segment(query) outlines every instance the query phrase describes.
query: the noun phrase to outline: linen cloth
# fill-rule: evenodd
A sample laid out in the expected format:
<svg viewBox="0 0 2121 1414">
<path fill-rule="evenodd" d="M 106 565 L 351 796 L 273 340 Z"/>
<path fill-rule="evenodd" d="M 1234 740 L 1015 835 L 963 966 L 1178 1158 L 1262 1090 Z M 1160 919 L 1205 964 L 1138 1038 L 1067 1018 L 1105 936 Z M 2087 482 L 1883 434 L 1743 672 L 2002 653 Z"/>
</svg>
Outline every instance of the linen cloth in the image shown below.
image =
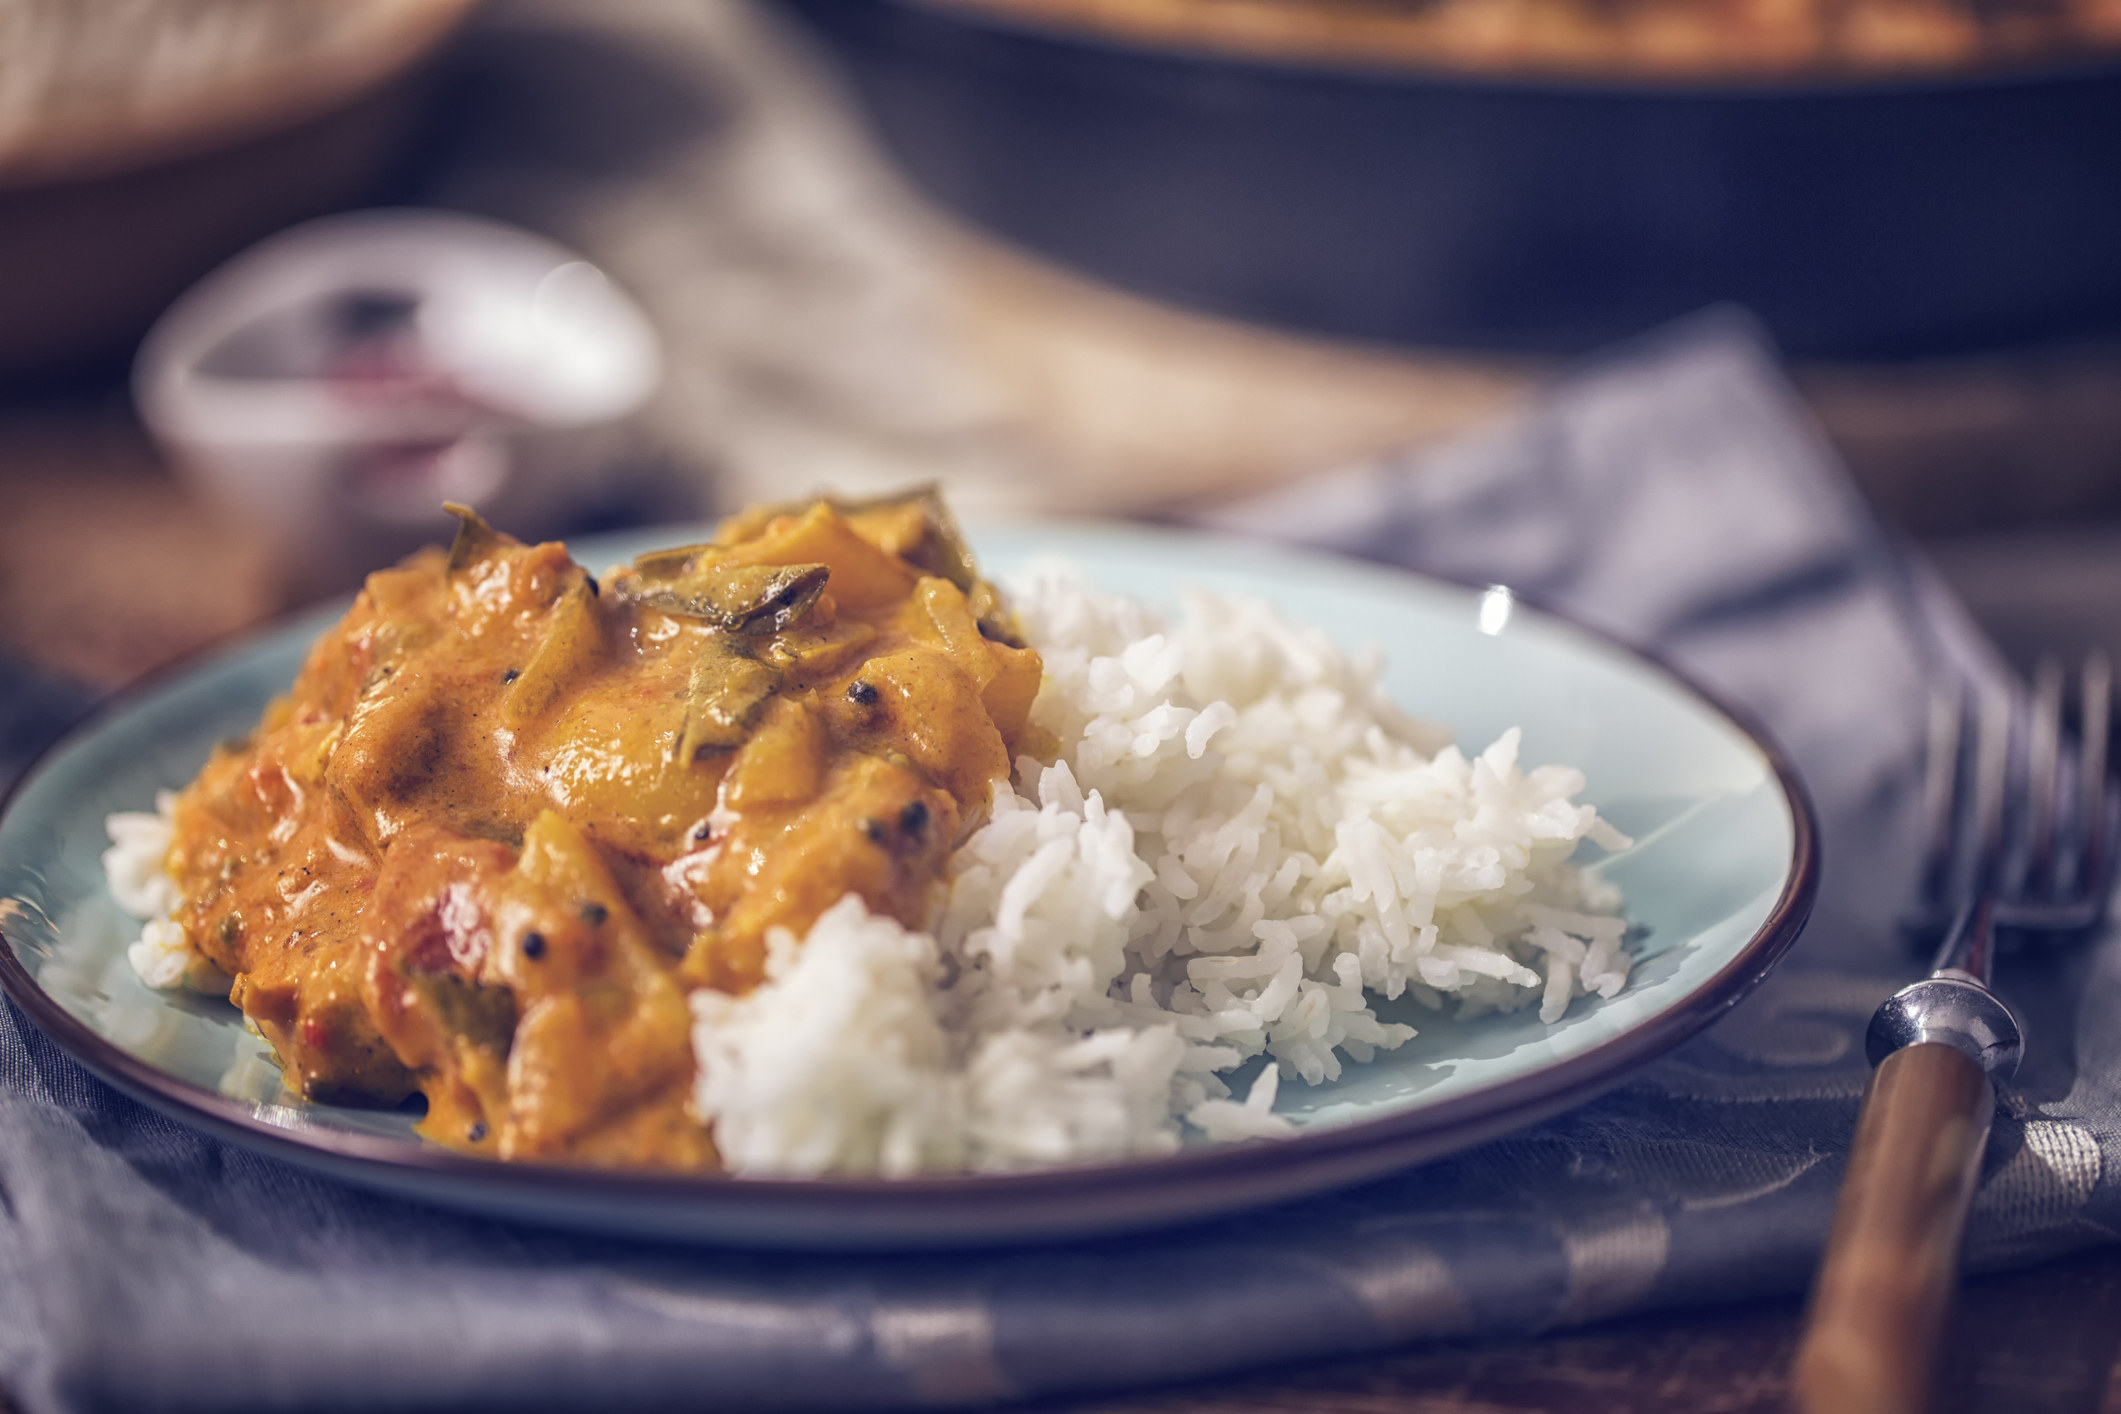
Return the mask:
<svg viewBox="0 0 2121 1414">
<path fill-rule="evenodd" d="M 202 1136 L 137 1106 L 85 1075 L 10 1007 L 0 1010 L 0 1385 L 27 1414 L 110 1409 L 545 1407 L 868 1407 L 942 1405 L 1166 1380 L 1461 1334 L 1531 1332 L 1639 1309 L 1801 1289 L 1822 1242 L 1866 1067 L 1860 1037 L 1874 1004 L 1914 972 L 1891 927 L 1910 885 L 1924 694 L 1939 675 L 1999 670 L 1952 603 L 1871 523 L 1748 322 L 1719 313 L 1585 365 L 1507 424 L 1430 453 L 1387 459 L 1215 517 L 1222 526 L 1291 537 L 1467 580 L 1494 581 L 1658 649 L 1760 715 L 1808 776 L 1824 831 L 1825 879 L 1813 923 L 1777 976 L 1704 1036 L 1591 1106 L 1465 1154 L 1340 1194 L 1162 1234 L 1047 1248 L 908 1257 L 767 1256 L 595 1240 L 479 1221 L 341 1186 Z M 2110 1237 L 2121 1216 L 2121 1039 L 2099 1021 L 2121 1004 L 2121 948 L 2110 935 L 2093 946 L 2008 961 L 2002 982 L 2032 1034 L 2026 1067 L 2000 1107 L 1970 1237 L 1976 1265 L 2004 1266 Z"/>
</svg>

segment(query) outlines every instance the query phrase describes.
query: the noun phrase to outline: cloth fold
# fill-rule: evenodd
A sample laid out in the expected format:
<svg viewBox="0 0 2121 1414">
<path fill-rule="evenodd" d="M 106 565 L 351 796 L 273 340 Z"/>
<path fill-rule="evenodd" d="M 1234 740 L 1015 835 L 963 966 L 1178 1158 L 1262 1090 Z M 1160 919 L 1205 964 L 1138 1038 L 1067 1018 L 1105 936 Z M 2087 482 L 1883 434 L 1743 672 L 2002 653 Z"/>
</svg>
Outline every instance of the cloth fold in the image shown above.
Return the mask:
<svg viewBox="0 0 2121 1414">
<path fill-rule="evenodd" d="M 1340 1194 L 1171 1232 L 1058 1247 L 912 1257 L 759 1256 L 600 1241 L 474 1220 L 343 1187 L 208 1139 L 121 1098 L 76 1068 L 11 1007 L 0 1011 L 0 1385 L 23 1410 L 667 1406 L 806 1407 L 944 1405 L 1169 1380 L 1452 1335 L 1535 1331 L 1638 1309 L 1800 1289 L 1823 1240 L 1865 1067 L 1860 1036 L 1874 1005 L 1913 972 L 1892 927 L 1910 886 L 1923 703 L 1939 675 L 2001 671 L 1959 610 L 1870 520 L 1747 321 L 1716 313 L 1589 363 L 1507 424 L 1441 449 L 1383 461 L 1211 517 L 1222 528 L 1307 541 L 1457 578 L 1497 582 L 1659 650 L 1762 718 L 1807 774 L 1822 821 L 1826 872 L 1814 922 L 1775 978 L 1704 1036 L 1595 1104 L 1454 1158 Z M 2121 1216 L 2121 1038 L 2095 1021 L 2121 1004 L 2121 947 L 2110 934 L 2092 945 L 2009 960 L 2001 981 L 2034 1036 L 2025 1070 L 2001 1107 L 1970 1235 L 1976 1265 L 2014 1264 L 2110 1237 Z"/>
</svg>

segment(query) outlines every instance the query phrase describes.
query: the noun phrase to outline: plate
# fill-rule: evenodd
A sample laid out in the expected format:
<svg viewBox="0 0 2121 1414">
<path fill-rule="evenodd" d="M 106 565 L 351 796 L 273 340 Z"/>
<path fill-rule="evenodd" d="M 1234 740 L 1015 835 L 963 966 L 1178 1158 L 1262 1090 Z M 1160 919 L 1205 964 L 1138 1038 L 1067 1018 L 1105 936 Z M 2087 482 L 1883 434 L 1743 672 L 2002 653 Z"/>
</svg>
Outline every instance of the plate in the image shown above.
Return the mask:
<svg viewBox="0 0 2121 1414">
<path fill-rule="evenodd" d="M 973 540 L 985 566 L 1002 577 L 1042 555 L 1067 558 L 1101 587 L 1168 604 L 1187 583 L 1265 597 L 1352 647 L 1383 647 L 1393 699 L 1477 749 L 1512 724 L 1524 728 L 1524 760 L 1569 762 L 1588 773 L 1587 799 L 1637 843 L 1591 865 L 1622 887 L 1637 934 L 1629 986 L 1610 1001 L 1580 1000 L 1551 1028 L 1526 1011 L 1462 1023 L 1426 1016 L 1415 1040 L 1320 1087 L 1284 1086 L 1278 1107 L 1300 1130 L 1289 1139 L 1189 1148 L 1168 1157 L 1008 1174 L 889 1180 L 770 1180 L 629 1173 L 479 1160 L 420 1141 L 408 1113 L 311 1104 L 285 1092 L 267 1051 L 225 1002 L 147 990 L 123 957 L 139 927 L 107 896 L 100 864 L 107 813 L 147 808 L 156 790 L 187 783 L 217 739 L 247 730 L 343 604 L 306 614 L 145 685 L 68 735 L 21 781 L 0 818 L 0 983 L 30 1017 L 90 1070 L 150 1106 L 225 1139 L 344 1180 L 487 1215 L 618 1234 L 774 1247 L 909 1248 L 1070 1237 L 1193 1219 L 1328 1190 L 1453 1152 L 1588 1100 L 1719 1017 L 1767 973 L 1802 928 L 1817 885 L 1816 827 L 1797 776 L 1767 738 L 1671 669 L 1592 631 L 1518 603 L 1508 595 L 1238 540 L 1100 525 L 1028 523 L 980 527 Z M 577 556 L 594 569 L 687 536 L 684 529 L 582 541 Z"/>
</svg>

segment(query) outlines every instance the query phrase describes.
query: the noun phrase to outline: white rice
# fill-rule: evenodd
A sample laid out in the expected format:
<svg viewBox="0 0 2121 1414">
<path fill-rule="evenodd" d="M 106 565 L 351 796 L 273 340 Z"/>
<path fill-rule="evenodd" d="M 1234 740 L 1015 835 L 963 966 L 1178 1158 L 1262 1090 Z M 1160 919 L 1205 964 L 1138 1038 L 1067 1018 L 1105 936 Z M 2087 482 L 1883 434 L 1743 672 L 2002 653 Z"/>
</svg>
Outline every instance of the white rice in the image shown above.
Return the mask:
<svg viewBox="0 0 2121 1414">
<path fill-rule="evenodd" d="M 1171 1152 L 1189 1131 L 1218 1142 L 1293 1133 L 1272 1107 L 1285 1080 L 1319 1084 L 1412 1038 L 1413 1027 L 1379 1019 L 1373 1003 L 1403 996 L 1466 1016 L 1533 1005 L 1551 1025 L 1579 995 L 1615 996 L 1630 968 L 1617 889 L 1568 862 L 1580 839 L 1619 849 L 1627 841 L 1574 797 L 1586 782 L 1570 767 L 1520 768 L 1515 729 L 1471 759 L 1384 699 L 1376 656 L 1353 657 L 1259 601 L 1189 593 L 1176 625 L 1053 569 L 1015 585 L 1013 602 L 1047 669 L 1031 720 L 1061 744 L 1053 763 L 1023 757 L 950 863 L 947 892 L 929 932 L 913 932 L 845 897 L 802 937 L 771 936 L 766 983 L 741 996 L 695 991 L 696 1108 L 731 1171 L 757 1175 L 881 1174 L 1006 1169 Z M 159 813 L 110 816 L 112 896 L 150 922 L 128 956 L 150 986 L 176 986 L 212 971 L 168 916 L 177 896 L 162 868 L 170 830 L 166 793 Z M 1266 1058 L 1242 1099 L 1231 1096 L 1231 1071 Z"/>
<path fill-rule="evenodd" d="M 1374 999 L 1405 996 L 1467 1015 L 1532 1005 L 1552 1024 L 1578 994 L 1617 994 L 1629 969 L 1616 889 L 1567 862 L 1581 838 L 1615 849 L 1627 841 L 1572 798 L 1585 780 L 1568 767 L 1519 768 L 1514 729 L 1471 760 L 1385 701 L 1375 659 L 1356 659 L 1258 601 L 1189 595 L 1179 624 L 1166 627 L 1144 608 L 1050 571 L 1015 587 L 1014 603 L 1047 668 L 1032 720 L 1062 743 L 1054 763 L 1020 759 L 1013 782 L 996 784 L 991 817 L 958 848 L 933 933 L 913 933 L 844 899 L 801 940 L 775 936 L 766 984 L 741 997 L 696 992 L 697 1105 L 730 1168 L 747 1174 L 904 1173 L 937 1169 L 999 1169 L 1172 1151 L 1189 1128 L 1214 1141 L 1292 1133 L 1272 1107 L 1282 1081 L 1323 1082 L 1416 1034 L 1375 1014 Z M 1229 1098 L 1228 1072 L 1262 1055 L 1271 1058 L 1242 1100 Z"/>
<path fill-rule="evenodd" d="M 175 793 L 167 790 L 156 793 L 156 812 L 121 812 L 106 817 L 106 830 L 114 843 L 101 857 L 112 899 L 128 914 L 146 920 L 139 938 L 127 947 L 128 963 L 147 986 L 164 989 L 195 985 L 210 991 L 218 978 L 225 993 L 226 978 L 193 945 L 183 926 L 171 917 L 181 898 L 176 883 L 163 869 L 172 840 Z"/>
</svg>

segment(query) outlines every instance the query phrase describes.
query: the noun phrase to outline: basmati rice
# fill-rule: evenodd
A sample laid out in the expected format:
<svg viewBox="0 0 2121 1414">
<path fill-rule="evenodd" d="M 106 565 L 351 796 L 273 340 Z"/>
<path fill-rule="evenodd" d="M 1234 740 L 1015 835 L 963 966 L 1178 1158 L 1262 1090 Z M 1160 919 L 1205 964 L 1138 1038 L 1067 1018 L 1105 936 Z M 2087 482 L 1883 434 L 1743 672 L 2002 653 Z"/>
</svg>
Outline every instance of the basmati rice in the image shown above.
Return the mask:
<svg viewBox="0 0 2121 1414">
<path fill-rule="evenodd" d="M 1272 1137 L 1294 1130 L 1272 1107 L 1284 1079 L 1320 1083 L 1413 1037 L 1413 1027 L 1379 1020 L 1372 1000 L 1404 995 L 1467 1015 L 1534 1004 L 1551 1024 L 1579 993 L 1616 994 L 1628 971 L 1617 891 L 1567 862 L 1580 839 L 1619 849 L 1627 842 L 1574 797 L 1585 781 L 1568 767 L 1520 768 L 1515 730 L 1470 760 L 1384 699 L 1375 658 L 1355 658 L 1259 601 L 1189 594 L 1177 625 L 1052 570 L 1015 586 L 1014 604 L 1047 669 L 1032 721 L 1060 745 L 1055 760 L 1019 759 L 1013 781 L 996 783 L 990 817 L 958 848 L 933 932 L 913 933 L 847 899 L 819 919 L 804 940 L 777 937 L 767 983 L 742 997 L 695 993 L 698 1108 L 732 1169 L 753 1174 L 905 1173 L 926 1169 L 994 1169 L 1171 1152 L 1189 1129 L 1212 1141 Z M 1230 1071 L 1267 1057 L 1243 1100 L 1231 1099 Z"/>
<path fill-rule="evenodd" d="M 196 985 L 203 990 L 226 992 L 227 978 L 194 947 L 183 926 L 170 916 L 181 900 L 176 883 L 163 869 L 172 839 L 175 792 L 158 791 L 155 812 L 120 812 L 106 817 L 106 830 L 113 843 L 101 858 L 112 899 L 126 912 L 145 921 L 140 937 L 127 948 L 128 962 L 138 976 L 151 987 L 165 989 Z"/>
</svg>

